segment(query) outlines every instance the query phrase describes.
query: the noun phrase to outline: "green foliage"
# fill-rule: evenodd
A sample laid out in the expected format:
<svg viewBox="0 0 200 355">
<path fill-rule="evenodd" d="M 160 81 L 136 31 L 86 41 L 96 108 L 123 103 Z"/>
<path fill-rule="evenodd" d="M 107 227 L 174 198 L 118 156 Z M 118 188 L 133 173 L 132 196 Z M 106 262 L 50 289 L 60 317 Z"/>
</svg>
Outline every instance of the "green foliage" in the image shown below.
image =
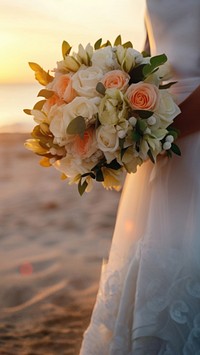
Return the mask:
<svg viewBox="0 0 200 355">
<path fill-rule="evenodd" d="M 49 90 L 45 89 L 41 89 L 43 90 L 40 90 L 37 96 L 40 97 L 40 96 L 45 98 L 48 99 L 52 96 L 53 96 L 54 92 L 54 91 Z"/>
<path fill-rule="evenodd" d="M 23 112 L 27 114 L 28 115 L 32 115 L 31 112 L 31 110 L 29 109 L 23 109 Z"/>
<path fill-rule="evenodd" d="M 171 147 L 171 151 L 175 154 L 179 156 L 181 156 L 181 152 L 179 148 L 176 144 L 172 143 Z"/>
<path fill-rule="evenodd" d="M 114 42 L 114 46 L 117 46 L 122 44 L 122 42 L 121 35 L 118 35 Z"/>
<path fill-rule="evenodd" d="M 97 50 L 101 47 L 102 39 L 103 38 L 101 38 L 97 40 L 94 45 L 94 49 Z"/>
<path fill-rule="evenodd" d="M 80 116 L 77 116 L 70 122 L 67 128 L 67 133 L 73 135 L 79 134 L 82 139 L 84 136 L 84 134 L 86 129 L 86 125 L 84 117 Z"/>
<path fill-rule="evenodd" d="M 46 100 L 42 100 L 38 102 L 34 105 L 33 109 L 35 110 L 37 110 L 41 111 L 45 102 L 46 102 Z"/>
<path fill-rule="evenodd" d="M 152 111 L 144 110 L 136 110 L 138 111 L 134 111 L 139 115 L 139 117 L 143 119 L 147 119 L 153 115 L 153 112 Z"/>
<path fill-rule="evenodd" d="M 106 88 L 105 87 L 101 82 L 98 82 L 96 86 L 96 91 L 102 95 L 105 95 Z"/>
<path fill-rule="evenodd" d="M 65 58 L 70 52 L 72 47 L 71 47 L 67 41 L 63 41 L 62 46 L 62 51 L 63 59 L 65 59 Z"/>
<path fill-rule="evenodd" d="M 78 191 L 81 196 L 82 196 L 86 189 L 88 185 L 87 181 L 85 179 L 83 183 L 82 184 L 82 179 L 80 178 L 78 185 Z"/>
<path fill-rule="evenodd" d="M 173 82 L 171 82 L 167 84 L 163 85 L 161 85 L 160 84 L 159 89 L 167 89 L 171 87 L 173 85 L 177 83 L 177 81 Z"/>
<path fill-rule="evenodd" d="M 147 153 L 150 159 L 154 164 L 155 162 L 154 158 L 150 149 L 149 149 Z"/>
<path fill-rule="evenodd" d="M 163 65 L 167 60 L 167 56 L 164 54 L 159 55 L 155 56 L 150 59 L 150 63 L 145 65 L 143 69 L 143 74 L 145 78 L 157 70 L 159 66 Z"/>
<path fill-rule="evenodd" d="M 136 83 L 137 83 L 144 80 L 144 77 L 143 70 L 146 65 L 147 64 L 142 64 L 140 65 L 135 67 L 129 72 L 130 78 L 129 84 Z"/>
<path fill-rule="evenodd" d="M 36 63 L 32 62 L 30 62 L 28 63 L 30 67 L 35 73 L 35 78 L 41 85 L 45 86 L 49 83 L 54 79 L 53 76 L 50 75 L 49 72 L 47 72 Z"/>
</svg>

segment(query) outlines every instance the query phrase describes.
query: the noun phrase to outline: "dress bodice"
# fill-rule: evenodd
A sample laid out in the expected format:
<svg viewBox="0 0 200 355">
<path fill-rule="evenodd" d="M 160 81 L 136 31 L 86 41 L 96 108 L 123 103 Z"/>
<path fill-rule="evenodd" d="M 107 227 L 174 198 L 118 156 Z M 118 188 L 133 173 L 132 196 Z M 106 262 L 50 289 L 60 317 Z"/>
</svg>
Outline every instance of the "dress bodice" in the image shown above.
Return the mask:
<svg viewBox="0 0 200 355">
<path fill-rule="evenodd" d="M 183 94 L 179 101 L 181 101 L 191 93 L 200 83 L 200 43 L 199 39 L 200 29 L 200 0 L 147 0 L 146 23 L 152 55 L 164 53 L 168 56 L 174 79 L 177 79 L 179 83 L 176 89 L 178 92 Z"/>
</svg>

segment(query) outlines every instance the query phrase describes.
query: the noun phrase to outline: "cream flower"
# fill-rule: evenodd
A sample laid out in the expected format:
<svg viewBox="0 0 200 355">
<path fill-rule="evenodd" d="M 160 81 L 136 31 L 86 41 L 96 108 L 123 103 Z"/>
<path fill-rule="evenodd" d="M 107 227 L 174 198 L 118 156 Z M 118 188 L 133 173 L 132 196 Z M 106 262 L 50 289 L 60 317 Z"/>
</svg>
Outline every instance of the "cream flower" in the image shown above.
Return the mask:
<svg viewBox="0 0 200 355">
<path fill-rule="evenodd" d="M 160 118 L 161 119 L 167 123 L 166 127 L 171 124 L 176 116 L 181 113 L 180 109 L 176 103 L 174 102 L 172 97 L 167 90 L 160 90 L 160 98 L 159 105 L 156 110 L 156 114 L 158 114 Z"/>
<path fill-rule="evenodd" d="M 120 90 L 113 88 L 115 89 L 108 89 L 106 90 L 106 94 L 102 100 L 101 101 L 99 108 L 99 119 L 101 123 L 101 124 L 108 125 L 115 125 L 119 122 L 124 120 L 127 119 L 128 109 L 122 93 Z"/>
<path fill-rule="evenodd" d="M 101 48 L 95 51 L 91 59 L 93 67 L 94 66 L 96 66 L 102 69 L 103 72 L 106 73 L 108 71 L 116 69 L 119 69 L 119 64 L 118 64 L 112 48 L 111 46 L 106 46 L 108 47 Z"/>
<path fill-rule="evenodd" d="M 86 98 L 91 98 L 95 97 L 99 95 L 96 90 L 97 83 L 102 79 L 103 75 L 103 73 L 101 69 L 97 67 L 91 67 L 86 68 L 84 66 L 82 70 L 81 68 L 77 73 L 73 75 L 72 80 L 72 84 L 73 88 L 79 96 L 88 97 Z"/>
<path fill-rule="evenodd" d="M 118 149 L 119 145 L 119 140 L 118 135 L 116 129 L 112 126 L 99 126 L 96 133 L 97 140 L 100 151 L 101 150 L 104 152 L 108 152 L 112 153 L 116 151 Z"/>
</svg>

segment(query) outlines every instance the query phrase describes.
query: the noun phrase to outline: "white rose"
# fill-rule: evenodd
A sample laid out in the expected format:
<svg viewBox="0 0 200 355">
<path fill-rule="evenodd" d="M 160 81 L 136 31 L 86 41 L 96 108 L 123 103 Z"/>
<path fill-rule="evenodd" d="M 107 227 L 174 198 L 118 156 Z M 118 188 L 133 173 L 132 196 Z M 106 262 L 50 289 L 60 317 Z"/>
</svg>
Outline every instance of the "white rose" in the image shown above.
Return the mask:
<svg viewBox="0 0 200 355">
<path fill-rule="evenodd" d="M 92 100 L 82 97 L 76 97 L 72 102 L 67 105 L 64 106 L 63 112 L 63 116 L 64 120 L 66 123 L 66 129 L 70 121 L 78 116 L 81 116 L 85 118 L 86 125 L 87 124 L 93 123 L 94 119 L 94 115 L 98 112 L 98 108 Z"/>
<path fill-rule="evenodd" d="M 99 126 L 96 133 L 98 145 L 100 150 L 104 152 L 109 152 L 113 153 L 114 152 L 118 149 L 119 145 L 119 139 L 118 134 L 116 130 L 113 126 Z"/>
<path fill-rule="evenodd" d="M 52 133 L 53 133 L 54 137 L 54 143 L 60 145 L 58 146 L 63 146 L 65 145 L 67 141 L 66 128 L 66 123 L 63 116 L 64 114 L 64 105 L 57 107 L 53 106 L 50 111 L 49 114 L 50 125 L 49 128 Z M 68 125 L 69 123 L 71 121 L 68 121 Z"/>
<path fill-rule="evenodd" d="M 166 127 L 171 124 L 176 116 L 181 112 L 180 109 L 176 103 L 174 102 L 172 97 L 167 90 L 160 90 L 160 99 L 158 107 L 157 106 L 156 112 L 159 116 L 161 120 L 166 121 L 167 124 Z"/>
<path fill-rule="evenodd" d="M 78 160 L 74 159 L 74 157 L 67 155 L 67 156 L 61 159 L 62 160 L 58 160 L 54 163 L 54 167 L 58 170 L 65 174 L 68 178 L 69 176 L 71 183 L 75 179 L 77 175 L 81 175 L 86 173 L 91 170 L 94 165 L 94 163 L 92 162 L 87 162 L 83 160 Z"/>
<path fill-rule="evenodd" d="M 111 46 L 106 46 L 108 47 L 101 48 L 95 51 L 91 59 L 93 67 L 94 66 L 96 66 L 102 69 L 103 72 L 106 73 L 108 71 L 116 69 L 119 69 L 119 64 L 118 64 L 114 53 Z"/>
<path fill-rule="evenodd" d="M 96 86 L 98 82 L 102 79 L 103 75 L 103 73 L 101 69 L 97 67 L 90 67 L 78 70 L 73 76 L 72 79 L 72 86 L 76 93 L 80 96 L 91 98 L 98 96 L 98 94 L 96 90 Z"/>
</svg>

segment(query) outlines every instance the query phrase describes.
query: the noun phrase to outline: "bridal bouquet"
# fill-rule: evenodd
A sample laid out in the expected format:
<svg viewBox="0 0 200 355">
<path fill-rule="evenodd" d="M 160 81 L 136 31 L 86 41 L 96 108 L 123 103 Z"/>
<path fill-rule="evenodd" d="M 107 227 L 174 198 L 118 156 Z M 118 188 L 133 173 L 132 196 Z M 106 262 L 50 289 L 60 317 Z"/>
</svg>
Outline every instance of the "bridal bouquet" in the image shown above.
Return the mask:
<svg viewBox="0 0 200 355">
<path fill-rule="evenodd" d="M 43 157 L 40 163 L 43 167 L 53 166 L 61 172 L 63 177 L 68 179 L 70 183 L 77 183 L 80 195 L 90 190 L 94 180 L 99 181 L 107 188 L 120 188 L 123 172 L 134 173 L 140 165 L 148 159 L 155 162 L 158 155 L 165 151 L 169 157 L 174 153 L 180 155 L 180 150 L 174 142 L 178 134 L 171 126 L 175 117 L 181 112 L 167 89 L 174 83 L 162 84 L 165 77 L 165 65 L 167 58 L 165 54 L 152 57 L 148 57 L 134 49 L 131 42 L 122 43 L 121 36 L 117 36 L 113 46 L 108 40 L 104 45 L 99 39 L 93 46 L 89 44 L 84 48 L 80 43 L 77 53 L 71 53 L 71 47 L 65 40 L 62 45 L 63 60 L 57 62 L 57 67 L 52 71 L 53 75 L 45 71 L 36 63 L 28 63 L 35 73 L 35 77 L 44 88 L 38 92 L 38 96 L 43 98 L 31 110 L 25 109 L 25 113 L 33 115 L 36 125 L 32 133 L 32 139 L 28 139 L 25 144 L 26 148 Z"/>
</svg>

